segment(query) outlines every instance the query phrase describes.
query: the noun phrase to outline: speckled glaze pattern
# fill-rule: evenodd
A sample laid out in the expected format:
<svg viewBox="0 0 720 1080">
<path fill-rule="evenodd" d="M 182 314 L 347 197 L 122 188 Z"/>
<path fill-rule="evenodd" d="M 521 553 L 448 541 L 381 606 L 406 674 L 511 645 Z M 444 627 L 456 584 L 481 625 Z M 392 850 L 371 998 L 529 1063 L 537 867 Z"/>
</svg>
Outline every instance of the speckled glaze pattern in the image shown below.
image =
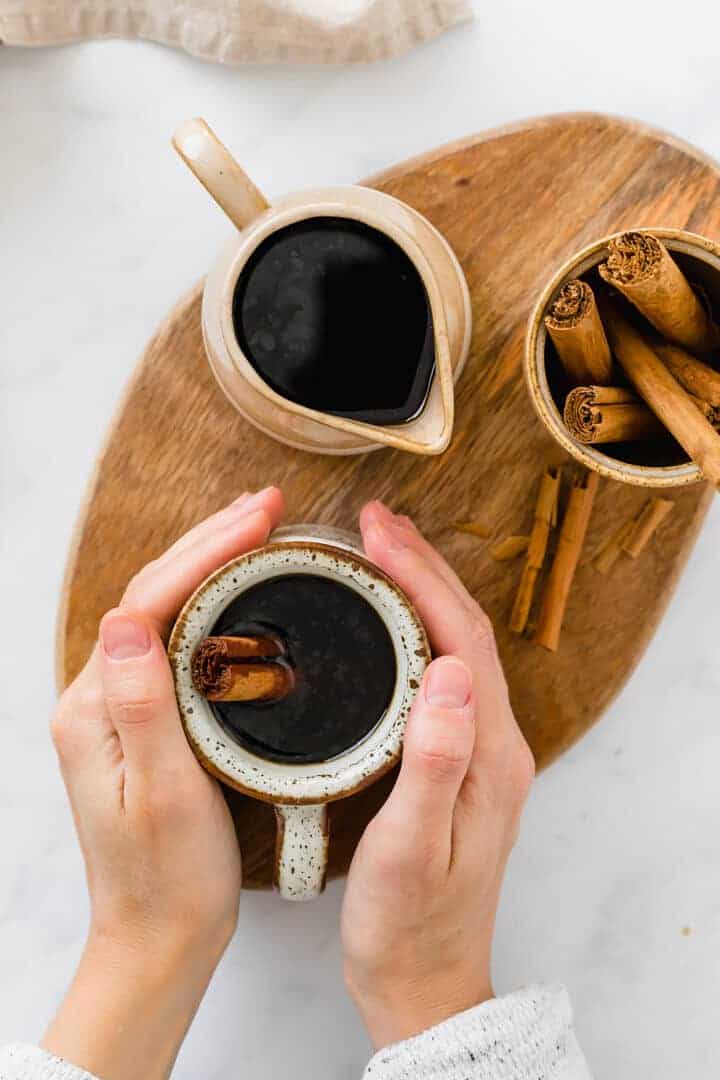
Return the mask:
<svg viewBox="0 0 720 1080">
<path fill-rule="evenodd" d="M 464 367 L 470 344 L 472 316 L 468 285 L 456 256 L 440 232 L 417 211 L 392 196 L 359 185 L 318 189 L 284 196 L 270 206 L 204 121 L 193 119 L 177 130 L 173 142 L 183 160 L 240 230 L 224 250 L 206 279 L 202 309 L 203 338 L 210 366 L 222 390 L 240 414 L 266 434 L 294 448 L 339 455 L 362 453 L 387 445 L 418 454 L 441 454 L 450 443 L 454 421 L 454 384 Z M 309 217 L 343 217 L 362 222 L 388 235 L 410 257 L 423 281 L 432 313 L 436 360 L 435 371 L 426 403 L 417 417 L 402 425 L 378 426 L 314 410 L 283 398 L 266 384 L 243 353 L 237 341 L 232 318 L 232 300 L 237 279 L 251 254 L 271 233 Z"/>
<path fill-rule="evenodd" d="M 321 895 L 325 885 L 329 840 L 328 813 L 326 804 L 296 806 L 276 805 L 277 833 L 275 883 L 284 899 L 295 901 L 309 900 Z"/>
<path fill-rule="evenodd" d="M 587 246 L 565 263 L 552 277 L 541 294 L 530 318 L 525 349 L 525 373 L 528 390 L 536 412 L 552 436 L 567 452 L 583 464 L 606 478 L 644 487 L 681 487 L 701 481 L 703 477 L 697 465 L 691 462 L 673 466 L 644 466 L 620 461 L 606 454 L 598 447 L 582 444 L 571 436 L 553 399 L 548 383 L 545 364 L 547 337 L 544 322 L 546 311 L 559 290 L 567 281 L 585 274 L 608 256 L 608 243 L 621 233 L 615 233 Z M 708 264 L 720 276 L 720 247 L 706 238 L 681 230 L 665 228 L 639 228 L 631 231 L 650 233 L 662 240 L 669 250 L 691 256 Z"/>
<path fill-rule="evenodd" d="M 359 538 L 338 529 L 300 524 L 275 531 L 268 546 L 248 553 L 217 570 L 187 601 L 175 623 L 168 649 L 182 721 L 190 744 L 204 766 L 225 783 L 251 796 L 289 809 L 283 818 L 285 840 L 278 850 L 279 885 L 284 896 L 291 889 L 299 899 L 297 880 L 314 881 L 310 894 L 315 896 L 319 880 L 324 877 L 327 845 L 321 844 L 318 807 L 364 788 L 392 768 L 399 758 L 407 718 L 431 654 L 425 631 L 410 602 L 398 586 L 363 557 Z M 236 742 L 223 730 L 207 700 L 193 687 L 190 662 L 199 643 L 209 634 L 221 612 L 241 593 L 266 579 L 291 573 L 319 575 L 333 579 L 358 592 L 379 614 L 388 629 L 394 648 L 397 672 L 395 689 L 386 713 L 361 743 L 333 759 L 321 763 L 295 764 L 265 760 Z M 312 807 L 313 814 L 293 816 L 289 811 L 293 807 Z M 305 864 L 308 859 L 318 860 L 322 855 L 322 875 Z M 312 843 L 300 837 L 309 829 L 314 834 Z"/>
</svg>

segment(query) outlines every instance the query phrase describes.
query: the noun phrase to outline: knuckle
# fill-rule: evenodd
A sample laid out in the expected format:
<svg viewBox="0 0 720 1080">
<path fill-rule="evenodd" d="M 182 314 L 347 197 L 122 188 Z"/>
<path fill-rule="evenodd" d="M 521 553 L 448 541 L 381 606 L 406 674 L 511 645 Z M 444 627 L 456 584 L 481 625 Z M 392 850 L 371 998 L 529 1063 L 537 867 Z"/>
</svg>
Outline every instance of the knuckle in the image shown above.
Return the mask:
<svg viewBox="0 0 720 1080">
<path fill-rule="evenodd" d="M 497 767 L 497 774 L 502 793 L 502 799 L 505 805 L 511 808 L 520 809 L 525 802 L 533 781 L 535 773 L 535 762 L 531 751 L 523 736 L 514 738 L 511 746 L 505 748 Z"/>
<path fill-rule="evenodd" d="M 137 694 L 116 692 L 109 694 L 107 700 L 108 706 L 115 719 L 122 723 L 133 724 L 140 724 L 152 721 L 162 707 L 161 699 L 155 694 L 138 692 Z"/>
<path fill-rule="evenodd" d="M 50 726 L 50 733 L 53 744 L 56 750 L 61 756 L 65 754 L 69 748 L 71 726 L 69 721 L 70 717 L 68 711 L 59 705 L 51 719 Z"/>
<path fill-rule="evenodd" d="M 94 714 L 104 709 L 104 697 L 102 686 L 97 682 L 89 682 L 77 687 L 72 695 L 72 702 L 68 691 L 68 702 L 63 706 L 61 698 L 61 707 L 72 714 Z"/>
<path fill-rule="evenodd" d="M 401 883 L 406 877 L 409 870 L 413 870 L 424 862 L 421 848 L 409 837 L 407 823 L 395 820 L 391 813 L 367 827 L 365 839 L 371 850 L 375 870 L 385 885 L 390 886 Z"/>
<path fill-rule="evenodd" d="M 141 596 L 146 585 L 148 577 L 152 574 L 154 568 L 158 560 L 152 560 L 133 575 L 128 584 L 122 599 L 121 604 L 126 606 L 128 605 L 132 606 L 134 599 Z"/>
<path fill-rule="evenodd" d="M 473 600 L 473 616 L 470 631 L 470 645 L 475 652 L 495 654 L 496 649 L 494 629 L 490 618 L 477 603 Z"/>
<path fill-rule="evenodd" d="M 458 739 L 452 738 L 441 739 L 435 738 L 431 741 L 421 741 L 415 748 L 414 756 L 417 764 L 422 771 L 432 782 L 439 783 L 447 782 L 456 780 L 458 775 L 468 766 L 468 751 L 466 745 Z"/>
<path fill-rule="evenodd" d="M 525 739 L 520 737 L 510 759 L 510 774 L 511 786 L 524 800 L 534 780 L 536 771 L 535 760 L 531 750 Z"/>
<path fill-rule="evenodd" d="M 104 700 L 101 688 L 90 681 L 76 681 L 61 695 L 50 721 L 50 736 L 59 755 L 64 756 L 72 751 L 77 741 L 78 721 L 101 712 L 104 708 Z"/>
</svg>

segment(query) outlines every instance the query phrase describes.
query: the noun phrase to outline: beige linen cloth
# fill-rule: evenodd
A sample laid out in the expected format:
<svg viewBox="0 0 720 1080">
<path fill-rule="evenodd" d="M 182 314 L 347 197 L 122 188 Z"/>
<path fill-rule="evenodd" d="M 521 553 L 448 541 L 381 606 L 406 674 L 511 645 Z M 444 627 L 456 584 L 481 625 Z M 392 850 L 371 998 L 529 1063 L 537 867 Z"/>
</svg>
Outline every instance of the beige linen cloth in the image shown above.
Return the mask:
<svg viewBox="0 0 720 1080">
<path fill-rule="evenodd" d="M 7 45 L 54 45 L 101 37 L 141 37 L 175 46 L 206 59 L 230 64 L 277 61 L 334 63 L 371 61 L 393 56 L 471 16 L 471 0 L 189 0 L 183 3 L 176 0 L 0 0 L 0 40 Z"/>
</svg>

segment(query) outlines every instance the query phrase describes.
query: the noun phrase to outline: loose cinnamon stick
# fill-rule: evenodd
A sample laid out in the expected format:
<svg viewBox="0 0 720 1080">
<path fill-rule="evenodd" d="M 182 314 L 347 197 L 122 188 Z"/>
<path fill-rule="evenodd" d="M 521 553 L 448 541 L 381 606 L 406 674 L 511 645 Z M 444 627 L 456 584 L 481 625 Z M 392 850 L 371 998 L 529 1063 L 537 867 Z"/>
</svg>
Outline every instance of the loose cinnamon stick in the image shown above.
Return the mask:
<svg viewBox="0 0 720 1080">
<path fill-rule="evenodd" d="M 634 516 L 623 524 L 603 546 L 593 560 L 593 565 L 597 571 L 605 576 L 609 574 L 623 550 L 623 546 L 634 530 L 636 523 L 636 517 Z"/>
<path fill-rule="evenodd" d="M 720 485 L 720 436 L 648 343 L 627 320 L 614 303 L 602 303 L 603 320 L 613 352 L 636 389 L 665 426 L 702 470 L 704 476 L 716 486 Z"/>
<path fill-rule="evenodd" d="M 634 524 L 632 531 L 622 544 L 622 550 L 633 558 L 637 558 L 642 552 L 658 527 L 665 518 L 672 510 L 674 506 L 673 501 L 660 498 L 653 498 L 645 506 Z"/>
<path fill-rule="evenodd" d="M 564 616 L 570 590 L 583 545 L 599 480 L 595 472 L 586 472 L 585 476 L 573 485 L 561 527 L 555 556 L 543 596 L 534 638 L 536 643 L 551 651 L 557 651 Z"/>
<path fill-rule="evenodd" d="M 452 526 L 455 530 L 464 532 L 478 537 L 482 539 L 488 539 L 491 535 L 492 531 L 486 526 L 478 522 L 453 522 Z"/>
<path fill-rule="evenodd" d="M 529 542 L 526 560 L 511 616 L 510 629 L 513 633 L 522 634 L 526 628 L 537 580 L 544 562 L 550 531 L 555 526 L 557 519 L 557 506 L 561 474 L 558 468 L 548 467 L 542 477 L 534 515 L 534 522 Z"/>
<path fill-rule="evenodd" d="M 720 372 L 694 357 L 681 348 L 666 342 L 656 342 L 652 347 L 673 375 L 686 391 L 712 406 L 720 407 Z"/>
<path fill-rule="evenodd" d="M 592 289 L 585 281 L 571 280 L 564 285 L 551 305 L 545 320 L 545 325 L 567 374 L 573 384 L 591 383 L 601 385 L 610 384 L 612 376 L 612 359 L 606 336 L 599 316 Z"/>
<path fill-rule="evenodd" d="M 662 243 L 649 233 L 627 232 L 609 242 L 607 260 L 599 266 L 600 276 L 609 284 L 620 291 L 664 337 L 694 351 L 706 352 L 720 345 L 720 332 L 677 264 Z"/>
<path fill-rule="evenodd" d="M 283 649 L 279 642 L 269 637 L 257 636 L 218 636 L 205 638 L 194 654 L 192 665 L 193 682 L 197 690 L 210 701 L 242 701 L 247 702 L 276 700 L 286 695 L 293 686 L 294 680 L 291 668 L 276 658 L 282 657 Z"/>
<path fill-rule="evenodd" d="M 564 422 L 571 435 L 583 444 L 596 444 L 626 441 L 638 441 L 656 438 L 665 432 L 662 424 L 633 391 L 618 387 L 584 386 L 573 389 L 567 396 L 564 411 Z"/>
<path fill-rule="evenodd" d="M 511 535 L 500 540 L 490 547 L 490 555 L 497 561 L 509 561 L 516 558 L 521 554 L 527 551 L 529 544 L 529 537 L 520 535 Z"/>
</svg>

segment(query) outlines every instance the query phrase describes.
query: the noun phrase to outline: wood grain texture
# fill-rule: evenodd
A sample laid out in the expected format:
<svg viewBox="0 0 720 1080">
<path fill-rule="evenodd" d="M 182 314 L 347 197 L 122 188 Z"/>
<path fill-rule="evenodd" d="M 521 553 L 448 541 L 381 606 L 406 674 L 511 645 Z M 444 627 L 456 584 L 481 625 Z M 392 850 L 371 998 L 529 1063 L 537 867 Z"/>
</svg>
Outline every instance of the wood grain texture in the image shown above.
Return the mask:
<svg viewBox="0 0 720 1080">
<path fill-rule="evenodd" d="M 522 351 L 527 318 L 541 287 L 557 265 L 598 236 L 638 226 L 681 226 L 720 239 L 720 173 L 713 163 L 671 138 L 633 123 L 601 116 L 580 114 L 539 120 L 462 141 L 396 167 L 369 182 L 418 208 L 445 234 L 460 259 L 472 292 L 474 327 L 470 359 L 457 389 L 457 420 L 452 445 L 442 457 L 423 459 L 391 450 L 350 458 L 319 457 L 288 449 L 261 435 L 234 412 L 214 383 L 204 357 L 200 328 L 200 287 L 196 288 L 167 318 L 145 352 L 109 434 L 79 520 L 68 566 L 58 630 L 58 681 L 63 686 L 77 674 L 90 651 L 102 613 L 117 602 L 129 577 L 194 523 L 219 507 L 229 494 L 279 483 L 288 499 L 288 519 L 353 527 L 363 502 L 376 496 L 412 516 L 458 571 L 493 618 L 517 716 L 542 768 L 576 741 L 601 714 L 627 679 L 659 622 L 699 530 L 712 494 L 704 484 L 668 495 L 677 504 L 639 560 L 620 560 L 609 578 L 598 574 L 587 558 L 648 500 L 644 490 L 602 481 L 590 524 L 586 552 L 571 593 L 559 653 L 551 654 L 506 629 L 523 563 L 497 564 L 486 549 L 493 543 L 449 529 L 451 521 L 480 521 L 491 524 L 494 538 L 530 532 L 538 483 L 544 464 L 568 462 L 534 416 L 522 378 Z M 235 796 L 230 797 L 242 839 L 246 885 L 269 887 L 275 831 L 272 808 Z M 393 778 L 332 807 L 331 877 L 344 873 L 363 827 L 385 797 Z"/>
</svg>

